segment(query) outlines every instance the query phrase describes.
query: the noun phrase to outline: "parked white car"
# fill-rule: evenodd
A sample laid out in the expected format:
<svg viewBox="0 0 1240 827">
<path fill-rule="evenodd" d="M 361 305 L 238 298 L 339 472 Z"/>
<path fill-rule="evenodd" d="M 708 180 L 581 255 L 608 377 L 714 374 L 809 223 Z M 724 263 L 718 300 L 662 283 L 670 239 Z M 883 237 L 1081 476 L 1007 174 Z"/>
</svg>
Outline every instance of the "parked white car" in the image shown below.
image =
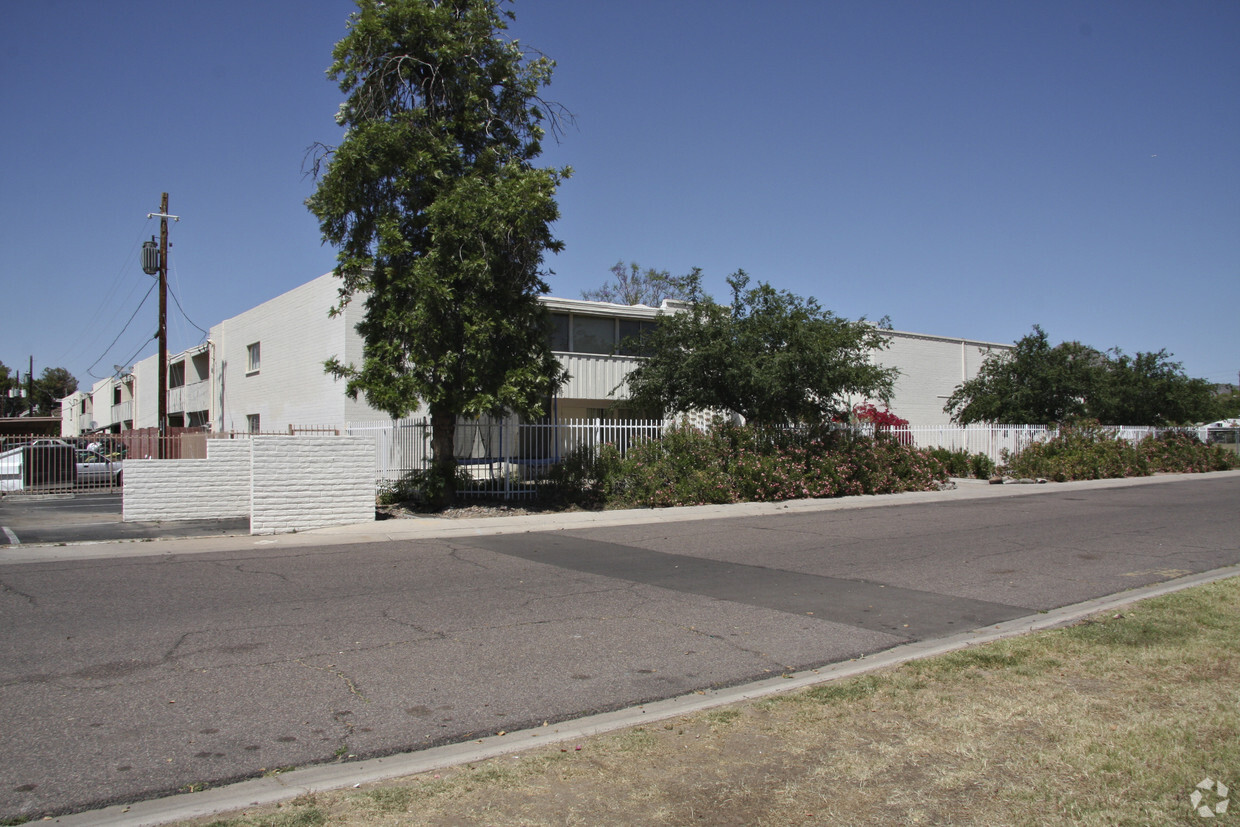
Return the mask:
<svg viewBox="0 0 1240 827">
<path fill-rule="evenodd" d="M 18 447 L 0 453 L 0 491 L 17 491 L 23 488 L 22 476 L 22 449 Z"/>
</svg>

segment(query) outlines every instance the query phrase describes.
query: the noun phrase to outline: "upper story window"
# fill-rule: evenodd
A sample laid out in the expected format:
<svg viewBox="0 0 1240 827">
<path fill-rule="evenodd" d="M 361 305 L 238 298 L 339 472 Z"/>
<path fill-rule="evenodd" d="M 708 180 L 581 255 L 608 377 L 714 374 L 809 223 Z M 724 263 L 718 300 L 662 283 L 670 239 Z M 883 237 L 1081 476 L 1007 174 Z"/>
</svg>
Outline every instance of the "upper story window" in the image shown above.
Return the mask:
<svg viewBox="0 0 1240 827">
<path fill-rule="evenodd" d="M 246 370 L 247 374 L 256 373 L 260 370 L 261 342 L 256 342 L 247 346 L 247 365 Z"/>
<path fill-rule="evenodd" d="M 564 313 L 552 313 L 549 340 L 551 350 L 561 352 L 612 355 L 648 355 L 642 341 L 646 336 L 658 323 L 652 320 L 620 319 L 616 318 Z"/>
<path fill-rule="evenodd" d="M 113 389 L 113 405 L 120 405 L 122 401 L 122 391 L 120 386 L 116 385 Z"/>
<path fill-rule="evenodd" d="M 572 351 L 580 353 L 609 354 L 614 352 L 616 344 L 616 319 L 574 315 L 572 319 Z"/>
<path fill-rule="evenodd" d="M 168 387 L 173 388 L 183 387 L 185 384 L 185 361 L 183 360 L 169 365 L 168 380 Z"/>
<path fill-rule="evenodd" d="M 193 382 L 206 381 L 209 377 L 209 355 L 204 352 L 193 356 L 191 360 L 192 374 L 188 377 L 188 381 Z"/>
</svg>

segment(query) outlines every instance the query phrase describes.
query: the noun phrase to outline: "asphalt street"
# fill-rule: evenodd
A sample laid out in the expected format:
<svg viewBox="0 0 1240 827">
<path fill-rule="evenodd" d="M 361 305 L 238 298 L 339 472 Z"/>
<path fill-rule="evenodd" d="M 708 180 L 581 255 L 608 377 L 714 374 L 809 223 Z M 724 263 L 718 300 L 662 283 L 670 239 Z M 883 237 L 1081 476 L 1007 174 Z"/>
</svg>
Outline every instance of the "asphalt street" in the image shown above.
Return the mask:
<svg viewBox="0 0 1240 827">
<path fill-rule="evenodd" d="M 249 518 L 167 522 L 123 522 L 122 517 L 122 494 L 118 491 L 104 493 L 80 492 L 69 494 L 29 495 L 10 495 L 0 498 L 0 546 L 95 542 L 145 541 L 157 539 L 231 535 L 249 533 Z"/>
<path fill-rule="evenodd" d="M 0 737 L 0 820 L 77 810 L 264 774 L 274 769 L 417 750 L 836 662 L 1117 592 L 1240 563 L 1240 474 L 1223 474 L 1145 484 L 1045 486 L 1028 496 L 892 498 L 882 507 L 826 507 L 759 514 L 740 508 L 704 518 L 660 523 L 648 512 L 611 526 L 558 528 L 552 519 L 528 518 L 507 535 L 445 522 L 443 535 L 360 543 L 343 532 L 270 541 L 181 541 L 113 546 L 114 554 L 29 549 L 19 557 L 0 549 L 0 698 L 7 722 Z"/>
</svg>

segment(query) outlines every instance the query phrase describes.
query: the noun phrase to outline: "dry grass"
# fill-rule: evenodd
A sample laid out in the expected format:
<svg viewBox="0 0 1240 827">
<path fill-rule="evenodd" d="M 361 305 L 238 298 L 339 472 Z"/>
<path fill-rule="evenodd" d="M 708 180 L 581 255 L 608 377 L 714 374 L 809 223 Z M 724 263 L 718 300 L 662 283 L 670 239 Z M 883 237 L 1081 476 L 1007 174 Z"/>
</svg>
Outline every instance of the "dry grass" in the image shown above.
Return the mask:
<svg viewBox="0 0 1240 827">
<path fill-rule="evenodd" d="M 1094 618 L 1071 628 L 987 645 L 811 689 L 592 739 L 582 745 L 550 748 L 362 789 L 323 794 L 230 818 L 193 822 L 228 827 L 315 825 L 727 825 L 874 824 L 1097 825 L 1201 824 L 1188 801 L 1194 786 L 1206 776 L 1240 786 L 1240 578 L 1140 603 L 1119 615 Z M 1239 800 L 1235 810 L 1206 823 L 1240 822 Z"/>
</svg>

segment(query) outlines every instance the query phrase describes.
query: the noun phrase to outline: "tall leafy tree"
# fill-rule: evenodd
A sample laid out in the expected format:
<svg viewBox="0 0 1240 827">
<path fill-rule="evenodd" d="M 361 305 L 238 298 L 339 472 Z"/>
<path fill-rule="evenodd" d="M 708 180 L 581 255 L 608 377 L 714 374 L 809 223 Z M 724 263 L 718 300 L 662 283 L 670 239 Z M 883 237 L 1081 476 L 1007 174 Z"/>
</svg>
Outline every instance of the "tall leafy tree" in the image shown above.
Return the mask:
<svg viewBox="0 0 1240 827">
<path fill-rule="evenodd" d="M 1089 403 L 1089 415 L 1105 424 L 1147 425 L 1162 426 L 1202 422 L 1216 418 L 1221 408 L 1212 384 L 1206 380 L 1190 378 L 1185 373 L 1181 363 L 1175 362 L 1165 350 L 1154 352 L 1138 352 L 1134 357 L 1115 349 L 1110 351 L 1105 373 Z"/>
<path fill-rule="evenodd" d="M 0 416 L 13 416 L 19 411 L 13 400 L 9 395 L 10 390 L 17 386 L 16 379 L 9 368 L 2 362 L 0 362 Z"/>
<path fill-rule="evenodd" d="M 1013 350 L 992 355 L 983 364 L 976 377 L 957 386 L 944 408 L 959 423 L 1053 424 L 1086 417 L 1110 425 L 1172 425 L 1208 420 L 1218 407 L 1208 381 L 1189 378 L 1165 350 L 1130 356 L 1117 349 L 1103 352 L 1074 341 L 1051 346 L 1047 334 L 1036 324 L 1031 333 L 1016 342 Z"/>
<path fill-rule="evenodd" d="M 626 378 L 634 404 L 675 414 L 699 410 L 735 411 L 756 424 L 818 423 L 849 414 L 849 396 L 889 399 L 897 371 L 874 364 L 871 355 L 888 344 L 881 328 L 864 321 L 851 322 L 826 311 L 812 298 L 803 298 L 760 282 L 754 287 L 743 270 L 727 278 L 733 295 L 731 305 L 720 305 L 702 293 L 699 274 L 690 275 L 687 292 L 692 303 L 687 311 L 665 316 L 645 342 L 651 355 Z"/>
<path fill-rule="evenodd" d="M 630 305 L 660 306 L 665 299 L 687 299 L 690 275 L 701 273 L 697 268 L 688 276 L 672 276 L 668 270 L 659 271 L 652 268 L 643 269 L 635 262 L 626 263 L 619 261 L 610 269 L 611 277 L 599 288 L 583 291 L 582 296 L 588 300 Z"/>
<path fill-rule="evenodd" d="M 944 411 L 952 414 L 953 421 L 963 424 L 982 422 L 1013 424 L 1052 424 L 1087 415 L 1086 402 L 1099 378 L 1099 369 L 1106 357 L 1098 351 L 1076 342 L 1066 342 L 1052 347 L 1046 332 L 1035 324 L 1032 332 L 1016 342 L 1012 350 L 993 354 L 984 361 L 976 377 L 959 385 L 947 400 Z"/>
<path fill-rule="evenodd" d="M 58 367 L 54 368 L 44 368 L 39 378 L 34 381 L 33 386 L 34 409 L 41 416 L 59 415 L 60 411 L 59 400 L 63 399 L 76 391 L 78 387 L 78 381 L 66 369 Z"/>
<path fill-rule="evenodd" d="M 318 147 L 311 167 L 320 180 L 307 205 L 319 220 L 324 240 L 339 248 L 336 273 L 341 279 L 339 312 L 354 296 L 364 296 L 365 314 L 357 328 L 364 342 L 361 365 L 329 360 L 327 370 L 347 380 L 346 391 L 397 418 L 426 405 L 430 413 L 435 468 L 450 500 L 454 475 L 453 435 L 456 418 L 509 410 L 533 416 L 566 376 L 548 347 L 548 315 L 536 298 L 548 290 L 542 265 L 545 252 L 563 249 L 550 230 L 558 215 L 554 191 L 571 170 L 535 167 L 546 125 L 555 126 L 558 110 L 539 96 L 552 77 L 553 61 L 530 54 L 502 35 L 512 15 L 497 0 L 358 0 L 345 37 L 335 47 L 329 72 L 346 96 L 336 119 L 347 131 L 337 148 Z"/>
</svg>

